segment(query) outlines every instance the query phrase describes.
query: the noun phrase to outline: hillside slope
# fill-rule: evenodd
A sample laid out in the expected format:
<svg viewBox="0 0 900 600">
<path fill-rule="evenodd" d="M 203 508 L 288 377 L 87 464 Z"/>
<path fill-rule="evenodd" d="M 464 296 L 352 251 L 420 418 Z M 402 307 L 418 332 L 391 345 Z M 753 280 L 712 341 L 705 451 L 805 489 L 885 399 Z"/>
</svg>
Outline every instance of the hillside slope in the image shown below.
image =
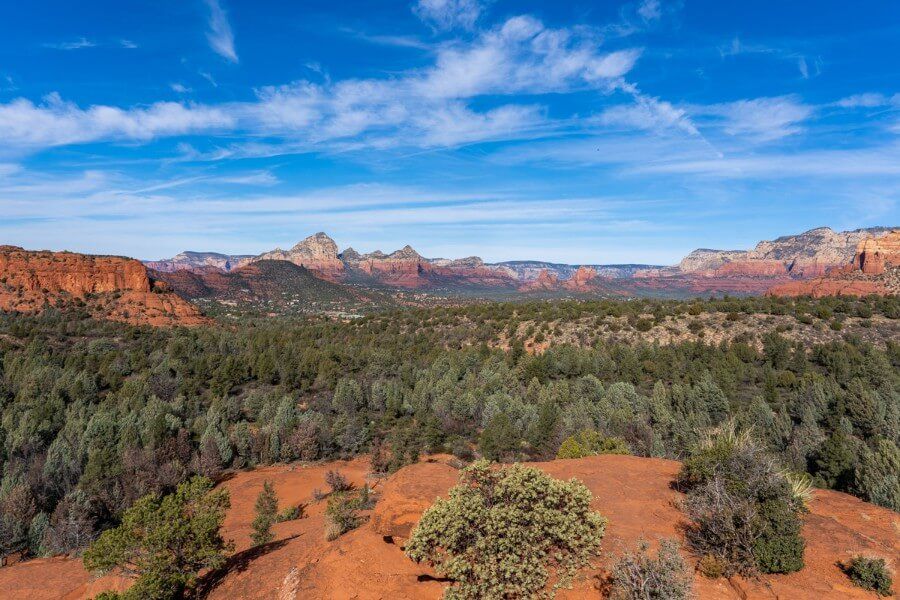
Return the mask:
<svg viewBox="0 0 900 600">
<path fill-rule="evenodd" d="M 380 480 L 371 479 L 378 502 L 367 523 L 333 542 L 324 541 L 324 502 L 313 500 L 313 489 L 325 489 L 324 476 L 329 469 L 341 470 L 357 486 L 365 481 L 369 466 L 365 459 L 305 466 L 283 465 L 239 473 L 223 484 L 231 493 L 232 505 L 225 522 L 226 535 L 236 540 L 237 550 L 226 571 L 206 579 L 205 597 L 216 599 L 439 599 L 446 584 L 426 568 L 405 558 L 401 546 L 424 509 L 456 483 L 458 472 L 447 458 L 435 457 Z M 853 587 L 835 563 L 859 552 L 895 559 L 900 553 L 900 515 L 837 492 L 817 491 L 805 519 L 806 567 L 798 573 L 750 581 L 739 578 L 711 580 L 695 575 L 695 589 L 700 599 L 767 599 L 876 598 L 872 593 Z M 635 549 L 641 537 L 654 542 L 661 537 L 679 537 L 683 517 L 676 505 L 680 495 L 669 486 L 680 465 L 674 461 L 610 455 L 533 464 L 556 478 L 580 478 L 594 494 L 593 506 L 610 520 L 598 564 L 558 598 L 601 598 L 597 587 L 607 569 L 622 552 Z M 112 577 L 93 580 L 74 559 L 42 559 L 0 568 L 0 596 L 12 599 L 87 598 L 108 587 L 120 587 L 126 582 Z M 249 550 L 249 530 L 255 498 L 265 479 L 273 480 L 282 506 L 306 504 L 307 518 L 275 525 L 276 540 L 262 549 Z"/>
<path fill-rule="evenodd" d="M 393 300 L 374 290 L 361 290 L 355 287 L 322 279 L 306 268 L 284 260 L 261 260 L 228 272 L 212 269 L 201 271 L 178 270 L 171 272 L 155 273 L 156 277 L 168 283 L 175 292 L 187 299 L 202 302 L 214 302 L 235 306 L 269 310 L 284 314 L 291 313 L 317 313 L 333 311 L 356 311 L 393 305 Z"/>
</svg>

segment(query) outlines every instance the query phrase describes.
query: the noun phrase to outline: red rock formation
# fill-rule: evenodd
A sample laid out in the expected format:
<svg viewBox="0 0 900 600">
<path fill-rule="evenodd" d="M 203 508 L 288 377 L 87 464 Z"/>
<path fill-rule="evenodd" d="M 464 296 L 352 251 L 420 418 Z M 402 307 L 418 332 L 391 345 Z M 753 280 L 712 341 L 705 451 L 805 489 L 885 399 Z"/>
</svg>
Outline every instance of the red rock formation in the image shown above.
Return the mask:
<svg viewBox="0 0 900 600">
<path fill-rule="evenodd" d="M 387 255 L 379 251 L 359 256 L 359 259 L 352 263 L 353 267 L 385 284 L 401 287 L 416 288 L 424 285 L 425 281 L 422 276 L 432 271 L 432 265 L 420 256 L 411 246 L 407 245 L 402 249 Z"/>
<path fill-rule="evenodd" d="M 789 267 L 780 261 L 768 260 L 750 259 L 748 260 L 734 261 L 725 263 L 710 273 L 709 275 L 713 277 L 771 277 L 784 276 L 789 274 Z"/>
<path fill-rule="evenodd" d="M 894 230 L 886 235 L 878 238 L 870 238 L 859 243 L 854 261 L 854 265 L 864 273 L 871 275 L 883 274 L 887 266 L 900 266 L 900 230 Z"/>
<path fill-rule="evenodd" d="M 96 317 L 136 324 L 145 324 L 161 326 L 182 325 L 196 325 L 206 322 L 197 308 L 174 294 L 166 285 L 151 280 L 145 266 L 136 260 L 110 256 L 93 256 L 64 252 L 34 252 L 11 246 L 1 246 L 0 251 L 0 309 L 21 312 L 39 312 L 47 306 L 70 306 L 74 304 L 85 304 Z"/>
<path fill-rule="evenodd" d="M 336 243 L 325 233 L 319 232 L 301 241 L 288 251 L 284 251 L 278 248 L 270 252 L 265 253 L 251 259 L 251 261 L 268 260 L 285 260 L 306 268 L 315 273 L 322 278 L 332 281 L 339 281 L 345 276 L 344 263 L 340 260 Z"/>
<path fill-rule="evenodd" d="M 767 291 L 767 295 L 782 296 L 801 296 L 806 295 L 817 297 L 840 295 L 865 296 L 871 294 L 888 294 L 900 292 L 897 272 L 900 268 L 900 230 L 894 230 L 887 234 L 879 237 L 873 237 L 859 242 L 856 253 L 851 264 L 829 271 L 826 276 L 804 281 L 795 281 L 774 286 Z"/>
<path fill-rule="evenodd" d="M 543 269 L 535 280 L 526 282 L 519 287 L 519 291 L 551 291 L 559 288 L 559 280 L 558 276 L 546 269 Z"/>
<path fill-rule="evenodd" d="M 881 283 L 872 281 L 855 281 L 851 280 L 843 281 L 838 279 L 818 278 L 813 280 L 799 281 L 793 281 L 773 286 L 767 290 L 766 295 L 791 297 L 804 296 L 820 297 L 841 295 L 848 296 L 864 296 L 872 294 L 877 294 L 881 295 L 889 293 L 888 289 Z"/>
<path fill-rule="evenodd" d="M 580 266 L 570 278 L 562 282 L 562 287 L 570 291 L 587 292 L 593 289 L 593 285 L 598 276 L 596 270 L 590 267 Z"/>
</svg>

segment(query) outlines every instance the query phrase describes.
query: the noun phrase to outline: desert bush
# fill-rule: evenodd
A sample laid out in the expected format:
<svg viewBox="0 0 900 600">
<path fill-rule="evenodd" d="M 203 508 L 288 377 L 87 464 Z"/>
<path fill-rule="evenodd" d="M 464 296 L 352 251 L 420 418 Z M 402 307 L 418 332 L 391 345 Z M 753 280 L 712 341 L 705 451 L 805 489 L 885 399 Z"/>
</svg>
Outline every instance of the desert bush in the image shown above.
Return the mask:
<svg viewBox="0 0 900 600">
<path fill-rule="evenodd" d="M 788 477 L 763 450 L 760 444 L 747 432 L 738 432 L 730 421 L 721 428 L 708 433 L 693 455 L 686 460 L 675 483 L 688 493 L 684 506 L 692 524 L 687 533 L 688 542 L 698 556 L 713 556 L 723 564 L 724 574 L 789 573 L 802 569 L 805 544 L 801 536 L 801 519 L 806 489 L 804 484 L 793 486 Z"/>
<path fill-rule="evenodd" d="M 330 541 L 335 539 L 341 535 L 356 528 L 366 520 L 358 512 L 362 510 L 368 510 L 374 506 L 374 500 L 371 495 L 369 487 L 365 485 L 357 491 L 347 490 L 332 494 L 329 498 L 325 514 L 327 519 L 326 530 L 326 538 Z"/>
<path fill-rule="evenodd" d="M 438 572 L 455 581 L 444 594 L 449 599 L 514 598 L 552 598 L 559 587 L 568 585 L 576 573 L 598 553 L 606 522 L 604 518 L 590 509 L 591 493 L 581 482 L 555 480 L 537 469 L 514 465 L 510 467 L 492 468 L 488 462 L 482 460 L 463 470 L 458 485 L 452 488 L 447 499 L 440 499 L 424 513 L 406 548 L 407 555 L 415 561 L 431 563 Z"/>
<path fill-rule="evenodd" d="M 305 510 L 304 505 L 294 506 L 288 507 L 276 516 L 276 522 L 283 522 L 301 519 L 304 518 Z"/>
<path fill-rule="evenodd" d="M 692 597 L 692 575 L 679 551 L 679 544 L 673 540 L 662 540 L 655 558 L 648 553 L 649 546 L 646 542 L 642 542 L 637 552 L 626 554 L 612 567 L 611 600 L 686 600 Z"/>
<path fill-rule="evenodd" d="M 331 493 L 339 493 L 348 491 L 352 489 L 352 485 L 342 473 L 330 469 L 326 474 L 325 479 L 326 483 L 331 489 Z"/>
<path fill-rule="evenodd" d="M 711 554 L 706 554 L 698 562 L 697 568 L 700 573 L 709 578 L 714 579 L 721 577 L 726 573 L 726 566 L 721 559 Z"/>
<path fill-rule="evenodd" d="M 569 437 L 564 440 L 556 455 L 556 459 L 579 458 L 601 454 L 631 454 L 628 444 L 621 438 L 613 436 L 604 436 L 597 431 L 585 430 L 578 434 Z"/>
<path fill-rule="evenodd" d="M 855 585 L 867 590 L 874 591 L 879 595 L 886 597 L 892 595 L 892 577 L 887 567 L 885 559 L 860 556 L 855 556 L 846 564 L 841 567 Z"/>
<path fill-rule="evenodd" d="M 640 332 L 647 332 L 651 330 L 654 324 L 650 319 L 642 318 L 636 321 L 634 325 L 635 329 Z"/>
<path fill-rule="evenodd" d="M 216 569 L 224 564 L 226 554 L 233 546 L 222 538 L 220 532 L 226 509 L 230 506 L 228 493 L 224 490 L 213 491 L 212 481 L 201 477 L 196 477 L 178 486 L 176 492 L 163 497 L 152 495 L 145 496 L 124 512 L 121 524 L 116 528 L 105 531 L 86 551 L 83 558 L 85 567 L 91 571 L 106 572 L 116 567 L 138 579 L 122 597 L 131 600 L 163 600 L 177 598 L 196 583 L 198 574 L 202 569 Z"/>
</svg>

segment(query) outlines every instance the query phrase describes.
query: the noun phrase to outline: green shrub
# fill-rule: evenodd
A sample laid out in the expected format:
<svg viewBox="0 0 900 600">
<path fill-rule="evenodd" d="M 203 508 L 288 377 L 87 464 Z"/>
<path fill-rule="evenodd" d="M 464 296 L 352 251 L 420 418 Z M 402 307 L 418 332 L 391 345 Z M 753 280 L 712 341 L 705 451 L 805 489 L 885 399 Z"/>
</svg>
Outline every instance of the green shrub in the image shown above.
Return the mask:
<svg viewBox="0 0 900 600">
<path fill-rule="evenodd" d="M 627 444 L 622 438 L 611 436 L 604 436 L 598 432 L 590 430 L 585 430 L 577 434 L 565 439 L 561 445 L 556 455 L 556 459 L 580 458 L 602 454 L 620 454 L 624 455 L 632 454 Z"/>
<path fill-rule="evenodd" d="M 873 591 L 882 596 L 891 596 L 892 592 L 892 577 L 886 565 L 886 559 L 855 556 L 842 568 L 855 585 L 867 590 Z"/>
<path fill-rule="evenodd" d="M 300 519 L 304 517 L 304 505 L 300 505 L 296 506 L 289 506 L 276 516 L 276 522 L 286 522 Z"/>
<path fill-rule="evenodd" d="M 591 492 L 578 480 L 558 481 L 536 469 L 517 465 L 495 469 L 482 459 L 461 472 L 459 484 L 451 489 L 447 499 L 439 499 L 423 515 L 406 547 L 406 554 L 415 561 L 431 563 L 438 572 L 454 581 L 444 594 L 447 599 L 516 598 L 552 598 L 558 588 L 568 585 L 579 569 L 586 566 L 598 553 L 607 520 L 590 508 Z"/>
<path fill-rule="evenodd" d="M 656 557 L 648 555 L 648 545 L 643 541 L 635 554 L 625 554 L 613 567 L 610 599 L 615 600 L 685 600 L 692 597 L 692 575 L 679 552 L 679 544 L 673 540 L 662 540 Z"/>
<path fill-rule="evenodd" d="M 334 493 L 329 497 L 325 515 L 327 520 L 326 531 L 326 539 L 331 541 L 362 524 L 365 520 L 358 511 L 370 509 L 374 503 L 367 485 L 356 491 L 343 491 Z"/>
<path fill-rule="evenodd" d="M 700 556 L 712 556 L 722 563 L 724 574 L 789 573 L 802 569 L 805 543 L 801 535 L 802 523 L 800 517 L 808 491 L 803 482 L 789 478 L 762 449 L 759 443 L 746 432 L 738 433 L 731 422 L 723 427 L 708 433 L 703 442 L 685 462 L 676 480 L 677 486 L 688 493 L 685 503 L 685 509 L 692 522 L 686 536 L 693 550 Z"/>
<path fill-rule="evenodd" d="M 193 587 L 201 570 L 221 567 L 225 562 L 226 553 L 234 546 L 221 538 L 220 529 L 230 503 L 227 490 L 213 491 L 212 481 L 201 477 L 196 477 L 180 485 L 175 492 L 162 498 L 151 494 L 140 499 L 123 514 L 122 521 L 118 527 L 105 531 L 86 551 L 83 558 L 86 570 L 105 572 L 117 567 L 137 578 L 133 586 L 123 594 L 123 598 L 138 600 L 165 600 L 180 597 L 185 590 Z"/>
<path fill-rule="evenodd" d="M 651 330 L 653 326 L 653 321 L 645 318 L 640 318 L 642 319 L 638 319 L 634 325 L 635 329 L 641 332 L 647 332 Z"/>
</svg>

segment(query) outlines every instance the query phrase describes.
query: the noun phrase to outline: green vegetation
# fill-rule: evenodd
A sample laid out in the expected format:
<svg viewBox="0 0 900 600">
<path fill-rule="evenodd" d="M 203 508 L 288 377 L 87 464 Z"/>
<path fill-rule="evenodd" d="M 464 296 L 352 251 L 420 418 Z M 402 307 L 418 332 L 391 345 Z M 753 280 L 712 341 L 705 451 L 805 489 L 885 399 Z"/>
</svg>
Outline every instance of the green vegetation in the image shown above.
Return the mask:
<svg viewBox="0 0 900 600">
<path fill-rule="evenodd" d="M 732 418 L 742 427 L 752 426 L 760 444 L 788 470 L 810 474 L 815 485 L 848 492 L 888 507 L 897 507 L 897 446 L 900 441 L 900 346 L 891 337 L 900 309 L 897 298 L 825 299 L 732 298 L 708 301 L 548 302 L 488 304 L 390 312 L 345 322 L 322 318 L 249 320 L 228 326 L 164 330 L 93 321 L 79 313 L 48 310 L 39 316 L 0 313 L 0 553 L 56 554 L 81 550 L 102 531 L 119 525 L 127 508 L 148 494 L 164 496 L 196 474 L 215 479 L 229 470 L 296 460 L 327 460 L 371 452 L 375 468 L 389 473 L 432 451 L 453 451 L 468 460 L 474 451 L 499 461 L 547 460 L 559 455 L 562 444 L 573 435 L 584 453 L 604 451 L 578 439 L 585 430 L 603 440 L 619 439 L 633 455 L 683 459 L 699 444 L 700 432 Z M 783 333 L 747 334 L 716 344 L 689 341 L 660 346 L 649 339 L 670 324 L 707 320 L 729 314 L 743 315 L 733 326 L 773 319 L 787 320 Z M 827 328 L 834 315 L 872 321 L 863 340 L 849 324 L 838 334 Z M 649 314 L 657 325 L 634 341 L 614 339 Z M 537 355 L 525 351 L 528 336 L 541 332 L 551 344 Z"/>
<path fill-rule="evenodd" d="M 887 597 L 892 595 L 892 577 L 887 567 L 885 559 L 860 556 L 855 556 L 842 568 L 855 585 L 867 590 L 874 591 L 879 595 Z"/>
<path fill-rule="evenodd" d="M 105 572 L 117 568 L 137 578 L 133 586 L 122 596 L 127 599 L 154 600 L 166 600 L 180 597 L 183 591 L 194 586 L 201 569 L 215 569 L 224 565 L 226 552 L 231 551 L 231 545 L 223 540 L 219 531 L 229 504 L 228 493 L 223 490 L 213 491 L 211 481 L 196 476 L 189 481 L 179 485 L 174 493 L 164 496 L 148 495 L 136 501 L 133 506 L 124 512 L 120 525 L 103 533 L 84 553 L 84 563 L 87 570 Z"/>
<path fill-rule="evenodd" d="M 444 594 L 447 599 L 514 598 L 550 598 L 598 553 L 606 522 L 604 518 L 590 509 L 591 493 L 583 484 L 574 479 L 566 482 L 556 480 L 536 469 L 517 465 L 493 469 L 487 461 L 478 461 L 461 472 L 459 484 L 451 489 L 447 499 L 439 499 L 423 515 L 406 547 L 407 556 L 418 562 L 425 561 L 454 582 Z"/>
<path fill-rule="evenodd" d="M 333 491 L 329 497 L 325 514 L 327 521 L 325 534 L 327 539 L 331 541 L 348 532 L 360 526 L 365 520 L 359 513 L 363 510 L 371 509 L 374 505 L 374 500 L 371 496 L 367 485 L 355 492 L 351 487 L 336 488 L 332 486 Z"/>
<path fill-rule="evenodd" d="M 251 538 L 255 546 L 266 544 L 274 539 L 274 535 L 271 530 L 272 525 L 278 521 L 278 500 L 273 486 L 269 480 L 263 482 L 263 487 L 258 496 L 255 505 L 255 515 L 252 526 Z"/>
<path fill-rule="evenodd" d="M 685 535 L 696 554 L 706 558 L 703 573 L 709 576 L 720 570 L 725 574 L 788 573 L 802 569 L 805 543 L 801 535 L 801 513 L 804 509 L 803 486 L 796 486 L 748 432 L 738 433 L 732 422 L 709 433 L 692 456 L 685 461 L 677 479 L 678 486 L 687 492 L 685 509 L 692 523 Z"/>
<path fill-rule="evenodd" d="M 610 599 L 615 600 L 687 600 L 692 598 L 692 574 L 679 552 L 679 544 L 673 540 L 661 540 L 656 558 L 648 553 L 649 545 L 644 541 L 636 553 L 625 554 L 613 567 Z"/>
<path fill-rule="evenodd" d="M 602 454 L 631 454 L 630 449 L 624 439 L 617 437 L 606 437 L 596 431 L 584 430 L 578 434 L 566 438 L 560 446 L 556 456 L 557 459 L 580 458 Z"/>
</svg>

